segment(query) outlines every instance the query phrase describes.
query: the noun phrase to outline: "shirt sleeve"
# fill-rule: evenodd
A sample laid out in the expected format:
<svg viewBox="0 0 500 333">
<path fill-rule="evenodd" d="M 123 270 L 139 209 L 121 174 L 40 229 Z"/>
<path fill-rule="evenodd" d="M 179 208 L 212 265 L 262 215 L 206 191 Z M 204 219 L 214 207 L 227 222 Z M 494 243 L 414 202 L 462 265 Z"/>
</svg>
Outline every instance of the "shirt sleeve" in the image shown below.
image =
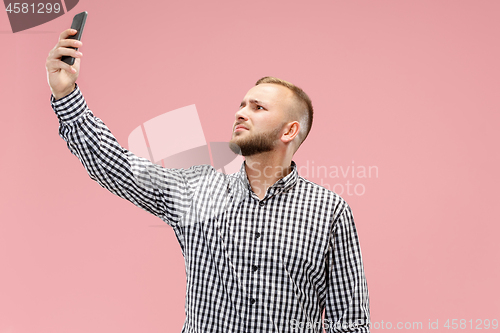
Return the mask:
<svg viewBox="0 0 500 333">
<path fill-rule="evenodd" d="M 343 200 L 343 207 L 340 213 L 335 220 L 330 240 L 330 248 L 328 256 L 328 269 L 327 273 L 328 281 L 328 292 L 325 309 L 325 321 L 329 326 L 328 332 L 369 332 L 370 323 L 369 302 L 368 290 L 362 260 L 361 251 L 351 209 Z"/>
<path fill-rule="evenodd" d="M 190 206 L 202 174 L 207 166 L 198 166 L 187 169 L 167 169 L 155 164 L 144 158 L 140 158 L 121 146 L 104 123 L 91 112 L 78 86 L 70 94 L 58 100 L 51 96 L 51 105 L 59 120 L 59 134 L 66 142 L 69 149 L 82 163 L 91 178 L 111 192 L 131 202 L 137 206 L 159 217 L 171 226 L 177 224 Z"/>
</svg>

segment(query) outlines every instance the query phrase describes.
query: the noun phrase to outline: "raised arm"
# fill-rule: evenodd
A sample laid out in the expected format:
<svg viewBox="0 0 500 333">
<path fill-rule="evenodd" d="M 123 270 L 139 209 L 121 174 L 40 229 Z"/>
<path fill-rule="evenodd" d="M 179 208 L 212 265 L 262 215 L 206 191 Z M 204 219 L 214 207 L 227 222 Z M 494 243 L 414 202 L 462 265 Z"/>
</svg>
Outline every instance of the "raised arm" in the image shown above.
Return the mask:
<svg viewBox="0 0 500 333">
<path fill-rule="evenodd" d="M 107 127 L 99 118 L 95 117 L 88 107 L 76 82 L 79 72 L 81 56 L 68 46 L 81 47 L 81 42 L 66 39 L 72 32 L 67 30 L 62 33 L 56 46 L 50 51 L 46 64 L 49 85 L 52 91 L 51 104 L 59 120 L 59 134 L 66 142 L 71 152 L 79 158 L 91 178 L 96 181 L 104 188 L 155 215 L 171 225 L 176 224 L 190 207 L 194 194 L 203 175 L 211 170 L 206 166 L 199 166 L 188 169 L 166 169 L 152 163 L 146 159 L 137 157 L 120 145 Z M 68 65 L 59 59 L 64 55 L 69 55 L 76 58 L 73 66 Z"/>
</svg>

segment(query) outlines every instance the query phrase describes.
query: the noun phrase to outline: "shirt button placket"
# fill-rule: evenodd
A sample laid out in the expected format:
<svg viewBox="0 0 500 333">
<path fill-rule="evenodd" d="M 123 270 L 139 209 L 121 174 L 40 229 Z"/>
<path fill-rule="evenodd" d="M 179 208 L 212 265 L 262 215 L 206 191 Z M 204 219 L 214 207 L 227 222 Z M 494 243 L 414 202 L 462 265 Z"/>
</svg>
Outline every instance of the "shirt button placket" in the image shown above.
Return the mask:
<svg viewBox="0 0 500 333">
<path fill-rule="evenodd" d="M 258 271 L 260 267 L 257 265 L 253 264 L 251 267 L 252 272 L 255 273 Z M 251 305 L 255 304 L 256 300 L 255 298 L 251 298 L 250 301 L 250 303 Z M 261 233 L 257 232 L 255 234 L 255 239 L 258 240 L 256 239 L 260 238 L 260 234 Z"/>
<path fill-rule="evenodd" d="M 252 272 L 255 273 L 259 270 L 260 267 L 257 265 L 253 264 L 251 267 Z M 261 233 L 258 231 L 256 231 L 254 235 L 256 237 L 254 238 L 256 241 L 261 237 Z M 250 298 L 250 304 L 253 305 L 256 303 L 256 298 L 252 298 L 254 297 Z M 265 206 L 265 204 L 264 200 L 260 200 L 262 201 L 259 201 L 259 207 L 261 207 Z M 256 242 L 254 247 L 258 248 L 259 247 Z"/>
</svg>

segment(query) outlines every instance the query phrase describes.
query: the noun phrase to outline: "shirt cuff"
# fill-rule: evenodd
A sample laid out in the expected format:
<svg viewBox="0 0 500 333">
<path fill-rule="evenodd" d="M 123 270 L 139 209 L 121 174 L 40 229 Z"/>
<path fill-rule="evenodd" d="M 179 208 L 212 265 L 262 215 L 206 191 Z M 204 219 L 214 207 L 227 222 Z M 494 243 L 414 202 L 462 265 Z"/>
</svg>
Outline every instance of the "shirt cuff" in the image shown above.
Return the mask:
<svg viewBox="0 0 500 333">
<path fill-rule="evenodd" d="M 83 96 L 77 84 L 75 82 L 75 89 L 69 94 L 56 101 L 53 95 L 51 95 L 51 105 L 58 118 L 61 123 L 70 123 L 77 119 L 87 108 L 87 105 Z"/>
</svg>

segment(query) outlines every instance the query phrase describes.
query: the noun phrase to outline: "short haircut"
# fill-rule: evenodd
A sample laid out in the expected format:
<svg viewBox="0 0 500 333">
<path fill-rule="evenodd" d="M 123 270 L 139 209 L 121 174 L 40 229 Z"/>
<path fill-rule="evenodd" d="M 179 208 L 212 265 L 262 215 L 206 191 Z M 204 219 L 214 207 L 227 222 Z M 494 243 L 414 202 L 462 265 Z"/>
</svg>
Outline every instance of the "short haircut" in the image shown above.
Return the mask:
<svg viewBox="0 0 500 333">
<path fill-rule="evenodd" d="M 311 100 L 307 94 L 300 88 L 289 82 L 275 77 L 267 76 L 258 80 L 255 85 L 263 84 L 265 83 L 278 84 L 286 87 L 291 90 L 300 103 L 304 103 L 307 108 L 300 112 L 299 118 L 299 122 L 303 128 L 299 133 L 299 143 L 297 149 L 307 137 L 311 129 L 313 120 L 313 108 Z"/>
</svg>

